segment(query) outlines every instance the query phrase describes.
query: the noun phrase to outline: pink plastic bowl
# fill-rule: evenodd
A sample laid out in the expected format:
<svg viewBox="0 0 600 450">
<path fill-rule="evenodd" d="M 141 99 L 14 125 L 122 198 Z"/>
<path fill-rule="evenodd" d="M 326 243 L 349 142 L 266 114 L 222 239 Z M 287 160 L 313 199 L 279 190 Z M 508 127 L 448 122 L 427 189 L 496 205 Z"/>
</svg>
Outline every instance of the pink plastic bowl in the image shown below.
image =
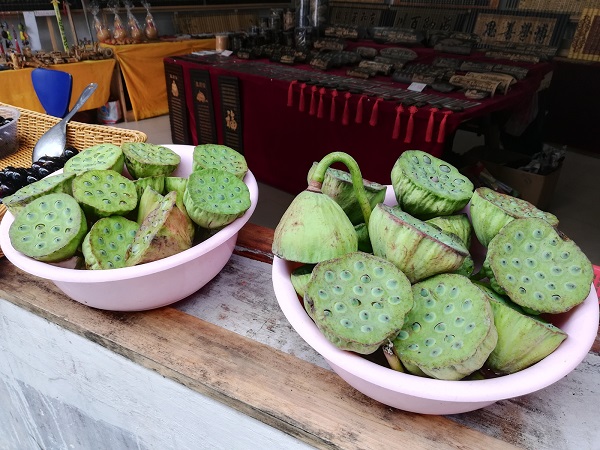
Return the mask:
<svg viewBox="0 0 600 450">
<path fill-rule="evenodd" d="M 492 379 L 472 381 L 446 381 L 420 377 L 398 372 L 368 360 L 354 353 L 338 349 L 326 339 L 307 314 L 291 283 L 290 276 L 296 264 L 274 257 L 272 269 L 272 277 L 274 289 L 279 305 L 287 319 L 299 335 L 315 350 L 323 356 L 333 370 L 350 385 L 364 394 L 384 404 L 407 411 L 424 414 L 455 414 L 479 409 L 501 400 L 525 395 L 547 387 L 568 374 L 585 358 L 597 335 L 599 315 L 598 300 L 595 289 L 591 285 L 590 294 L 584 302 L 567 313 L 553 316 L 552 322 L 568 334 L 568 338 L 550 355 L 536 364 L 517 373 Z M 386 198 L 386 203 L 390 204 L 393 193 Z"/>
<path fill-rule="evenodd" d="M 10 261 L 22 270 L 36 276 L 50 280 L 70 298 L 86 305 L 96 308 L 115 311 L 135 311 L 153 309 L 179 301 L 197 291 L 216 276 L 229 260 L 236 243 L 238 232 L 250 218 L 256 207 L 258 200 L 258 187 L 253 174 L 249 171 L 243 180 L 250 190 L 251 206 L 245 214 L 208 239 L 181 253 L 156 261 L 132 267 L 109 270 L 76 270 L 37 261 L 22 254 L 12 247 L 8 234 L 8 230 L 14 219 L 10 211 L 6 213 L 0 225 L 0 247 Z M 181 162 L 173 176 L 188 176 L 192 169 L 193 146 L 177 145 L 166 145 L 181 156 Z"/>
</svg>

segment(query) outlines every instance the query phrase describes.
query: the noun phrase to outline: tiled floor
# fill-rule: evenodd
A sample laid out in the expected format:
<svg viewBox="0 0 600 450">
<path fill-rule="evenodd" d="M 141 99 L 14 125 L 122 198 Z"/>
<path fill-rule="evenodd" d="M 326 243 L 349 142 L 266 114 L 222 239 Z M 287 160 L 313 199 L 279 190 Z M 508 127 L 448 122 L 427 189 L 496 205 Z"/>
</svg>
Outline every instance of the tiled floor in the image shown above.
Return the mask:
<svg viewBox="0 0 600 450">
<path fill-rule="evenodd" d="M 600 216 L 600 203 L 596 200 L 599 193 L 596 177 L 600 176 L 600 155 L 593 155 L 575 150 L 569 150 L 565 159 L 556 191 L 548 210 L 556 215 L 560 220 L 559 229 L 582 248 L 593 264 L 600 265 L 600 240 L 596 234 L 599 230 Z M 251 220 L 253 223 L 274 228 L 293 197 L 289 194 L 259 182 L 259 202 Z M 135 122 L 131 121 L 116 126 L 144 131 L 148 136 L 148 142 L 160 144 L 167 144 L 172 143 L 168 115 Z M 461 139 L 457 136 L 455 143 L 455 149 L 460 151 Z M 470 143 L 465 145 L 465 150 L 472 147 Z"/>
</svg>

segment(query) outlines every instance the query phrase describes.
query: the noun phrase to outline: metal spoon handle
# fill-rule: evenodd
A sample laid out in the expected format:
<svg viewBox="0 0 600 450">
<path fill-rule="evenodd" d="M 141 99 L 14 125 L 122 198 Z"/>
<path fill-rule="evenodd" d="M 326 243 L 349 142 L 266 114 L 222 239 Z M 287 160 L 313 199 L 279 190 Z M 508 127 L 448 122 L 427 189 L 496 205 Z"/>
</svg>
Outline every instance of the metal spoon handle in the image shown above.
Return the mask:
<svg viewBox="0 0 600 450">
<path fill-rule="evenodd" d="M 65 124 L 69 121 L 72 117 L 84 104 L 94 92 L 97 89 L 98 85 L 97 83 L 90 83 L 83 91 L 71 110 L 62 120 Z"/>
</svg>

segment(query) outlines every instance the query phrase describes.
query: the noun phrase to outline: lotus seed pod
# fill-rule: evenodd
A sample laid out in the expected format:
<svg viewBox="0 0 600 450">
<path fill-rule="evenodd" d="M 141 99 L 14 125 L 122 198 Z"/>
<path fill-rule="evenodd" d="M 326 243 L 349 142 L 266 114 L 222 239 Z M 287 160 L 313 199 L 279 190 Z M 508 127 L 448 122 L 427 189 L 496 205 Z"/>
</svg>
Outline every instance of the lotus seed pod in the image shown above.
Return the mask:
<svg viewBox="0 0 600 450">
<path fill-rule="evenodd" d="M 321 262 L 314 268 L 306 289 L 304 300 L 305 308 L 325 337 L 339 348 L 363 354 L 370 354 L 377 350 L 382 344 L 395 337 L 402 327 L 405 315 L 413 307 L 413 298 L 410 283 L 407 277 L 391 263 L 381 258 L 361 252 L 352 252 L 338 258 Z"/>
<path fill-rule="evenodd" d="M 199 226 L 209 229 L 220 228 L 232 222 L 243 215 L 251 206 L 249 190 L 244 182 L 231 173 L 216 169 L 207 169 L 190 173 L 183 197 L 184 206 L 190 218 Z"/>
<path fill-rule="evenodd" d="M 149 186 L 147 186 L 140 198 L 138 204 L 137 217 L 136 222 L 139 226 L 141 224 L 148 214 L 158 206 L 159 202 L 163 200 L 164 196 L 159 193 Z"/>
<path fill-rule="evenodd" d="M 367 253 L 373 253 L 373 250 L 368 232 L 368 226 L 364 223 L 362 223 L 354 226 L 357 235 L 358 241 L 358 250 Z"/>
<path fill-rule="evenodd" d="M 90 170 L 113 170 L 119 174 L 123 172 L 124 164 L 124 156 L 120 147 L 113 144 L 98 144 L 81 151 L 66 162 L 63 168 L 63 173 L 74 173 L 78 175 Z"/>
<path fill-rule="evenodd" d="M 311 277 L 312 271 L 315 265 L 311 264 L 305 264 L 293 270 L 291 274 L 291 282 L 294 289 L 299 296 L 303 298 L 306 290 L 306 286 Z"/>
<path fill-rule="evenodd" d="M 146 177 L 135 179 L 134 183 L 138 197 L 140 199 L 142 195 L 147 186 L 151 187 L 155 191 L 161 195 L 169 191 L 165 189 L 166 177 L 162 176 L 154 176 L 152 177 Z"/>
<path fill-rule="evenodd" d="M 514 220 L 505 225 L 489 243 L 485 263 L 489 268 L 494 282 L 498 284 L 511 300 L 522 307 L 541 313 L 564 313 L 584 301 L 590 293 L 591 284 L 594 276 L 591 262 L 576 244 L 561 234 L 545 220 L 536 218 Z"/>
<path fill-rule="evenodd" d="M 485 364 L 486 367 L 498 374 L 511 374 L 526 368 L 540 361 L 553 352 L 567 338 L 567 334 L 552 324 L 536 316 L 527 315 L 522 309 L 507 298 L 499 295 L 490 287 L 479 283 L 475 283 L 488 297 L 494 316 L 494 321 L 498 334 L 498 341 L 496 346 L 489 356 Z"/>
<path fill-rule="evenodd" d="M 486 187 L 481 187 L 476 189 L 470 203 L 470 214 L 473 228 L 478 240 L 483 246 L 487 247 L 492 238 L 497 234 L 504 225 L 517 218 L 539 218 L 545 220 L 552 226 L 557 227 L 559 223 L 558 218 L 550 213 L 540 210 L 527 201 L 494 191 Z"/>
<path fill-rule="evenodd" d="M 332 198 L 341 206 L 353 225 L 357 225 L 364 222 L 363 212 L 355 194 L 350 173 L 345 171 L 329 167 L 326 171 L 321 190 L 325 194 Z M 387 187 L 383 185 L 363 179 L 363 183 L 365 190 L 371 209 L 377 204 L 384 201 Z M 313 163 L 308 175 L 309 181 L 318 163 Z"/>
<path fill-rule="evenodd" d="M 413 283 L 438 273 L 453 272 L 463 267 L 467 268 L 472 265 L 471 257 L 467 249 L 458 237 L 449 235 L 443 232 L 438 228 L 428 224 L 395 207 L 379 204 L 374 208 L 369 225 L 369 232 L 374 254 L 390 261 L 406 274 L 409 279 Z"/>
<path fill-rule="evenodd" d="M 233 174 L 238 178 L 243 179 L 248 170 L 247 162 L 243 155 L 235 150 L 224 145 L 212 144 L 203 144 L 195 147 L 193 153 L 193 171 L 204 169 L 219 169 Z"/>
<path fill-rule="evenodd" d="M 158 260 L 178 253 L 191 248 L 194 236 L 194 228 L 188 216 L 176 206 L 176 192 L 169 192 L 154 210 L 149 213 L 140 226 L 126 256 L 126 267 L 137 265 Z"/>
<path fill-rule="evenodd" d="M 11 195 L 3 198 L 2 202 L 9 211 L 15 216 L 29 203 L 35 199 L 51 193 L 64 193 L 71 194 L 71 182 L 75 175 L 74 173 L 63 173 L 44 178 L 21 188 Z"/>
<path fill-rule="evenodd" d="M 137 223 L 120 216 L 113 216 L 100 219 L 94 223 L 87 234 L 82 245 L 82 250 L 85 260 L 86 268 L 92 270 L 112 269 L 125 267 L 126 254 L 130 247 L 137 231 L 139 227 Z"/>
<path fill-rule="evenodd" d="M 9 231 L 9 236 L 11 243 L 16 250 L 34 259 L 45 262 L 57 262 L 71 258 L 75 254 L 82 242 L 88 230 L 86 218 L 82 209 L 72 196 L 64 193 L 52 193 L 36 199 L 25 206 L 11 225 Z"/>
<path fill-rule="evenodd" d="M 77 176 L 72 183 L 73 196 L 83 208 L 89 218 L 96 217 L 108 217 L 114 215 L 124 215 L 136 208 L 138 200 L 136 188 L 133 181 L 114 171 L 110 170 L 89 170 Z"/>
<path fill-rule="evenodd" d="M 125 158 L 125 165 L 130 175 L 135 179 L 139 178 L 157 176 L 169 176 L 177 167 L 181 160 L 179 155 L 167 147 L 140 142 L 131 142 L 129 143 L 123 143 L 121 147 Z"/>
<path fill-rule="evenodd" d="M 183 198 L 188 179 L 183 177 L 178 177 L 173 176 L 165 178 L 165 192 L 169 192 L 174 191 L 177 193 L 177 204 L 181 209 L 185 211 L 185 207 L 184 205 Z"/>
<path fill-rule="evenodd" d="M 466 213 L 462 213 L 458 214 L 445 216 L 439 216 L 426 220 L 427 223 L 438 226 L 443 232 L 454 234 L 459 237 L 467 249 L 469 249 L 471 244 L 471 238 L 473 230 L 471 223 Z"/>
<path fill-rule="evenodd" d="M 404 326 L 393 341 L 396 352 L 406 369 L 416 374 L 423 373 L 430 377 L 445 380 L 459 380 L 481 368 L 496 345 L 498 337 L 494 323 L 492 310 L 485 294 L 466 277 L 454 274 L 439 274 L 413 285 L 414 306 L 406 317 Z"/>
<path fill-rule="evenodd" d="M 474 187 L 471 181 L 450 164 L 425 152 L 418 150 L 409 150 L 402 153 L 393 166 L 391 174 L 392 184 L 399 207 L 415 217 L 424 220 L 437 216 L 454 214 L 468 204 L 473 193 Z"/>
</svg>

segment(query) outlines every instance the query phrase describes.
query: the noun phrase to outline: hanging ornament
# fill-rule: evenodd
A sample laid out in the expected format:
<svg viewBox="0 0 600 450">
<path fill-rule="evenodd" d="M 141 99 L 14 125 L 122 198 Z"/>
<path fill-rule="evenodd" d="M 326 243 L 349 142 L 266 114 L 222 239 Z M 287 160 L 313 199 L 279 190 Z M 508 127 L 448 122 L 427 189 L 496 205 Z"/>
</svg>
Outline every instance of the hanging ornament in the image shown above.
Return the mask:
<svg viewBox="0 0 600 450">
<path fill-rule="evenodd" d="M 123 0 L 123 3 L 126 9 L 127 13 L 127 27 L 129 35 L 134 43 L 140 43 L 143 39 L 143 32 L 141 28 L 139 23 L 133 14 L 131 10 L 133 7 L 133 2 L 130 0 Z"/>
<path fill-rule="evenodd" d="M 98 41 L 101 43 L 107 43 L 111 38 L 111 34 L 109 30 L 105 24 L 98 18 L 98 14 L 100 10 L 99 6 L 96 0 L 92 0 L 89 5 L 88 10 L 93 16 L 94 27 Z"/>
<path fill-rule="evenodd" d="M 66 37 L 63 24 L 62 19 L 58 5 L 58 0 L 51 0 L 52 5 L 53 5 L 56 17 L 60 35 L 61 37 L 64 50 L 67 54 L 69 51 L 69 46 Z"/>
<path fill-rule="evenodd" d="M 144 32 L 148 40 L 153 40 L 158 39 L 158 32 L 153 16 L 150 11 L 150 5 L 149 1 L 141 1 L 142 6 L 146 9 L 146 13 L 145 24 Z"/>
<path fill-rule="evenodd" d="M 108 9 L 114 14 L 113 29 L 113 38 L 119 43 L 124 43 L 127 37 L 127 31 L 123 22 L 119 14 L 119 0 L 112 0 L 108 2 Z"/>
</svg>

